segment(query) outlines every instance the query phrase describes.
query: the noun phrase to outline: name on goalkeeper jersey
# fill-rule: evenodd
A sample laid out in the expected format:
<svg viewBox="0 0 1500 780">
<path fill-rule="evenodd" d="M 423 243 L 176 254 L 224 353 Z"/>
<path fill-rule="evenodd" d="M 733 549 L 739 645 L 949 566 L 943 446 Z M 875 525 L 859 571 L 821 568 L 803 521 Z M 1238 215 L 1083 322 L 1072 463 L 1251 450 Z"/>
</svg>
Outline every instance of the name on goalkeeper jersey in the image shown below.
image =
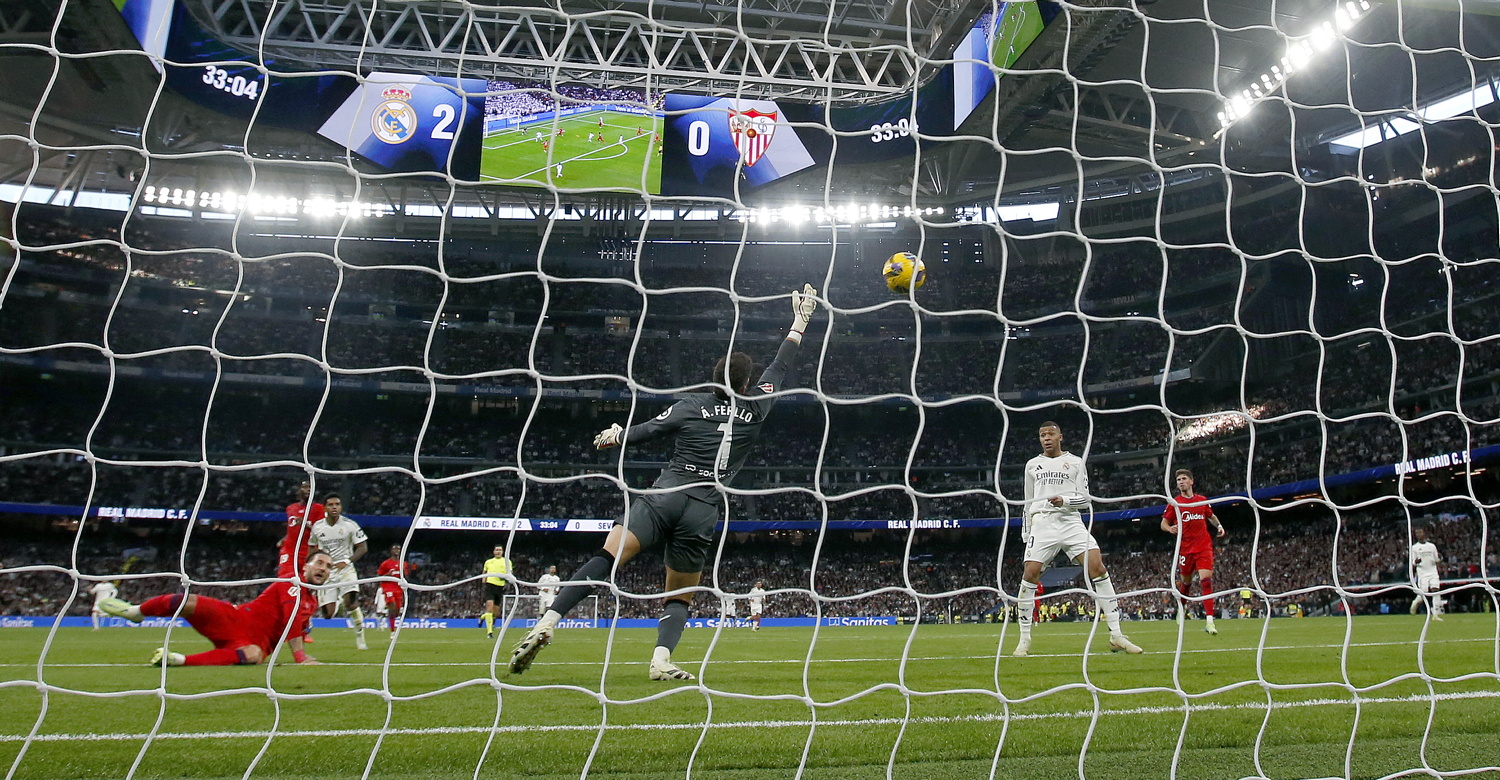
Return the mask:
<svg viewBox="0 0 1500 780">
<path fill-rule="evenodd" d="M 748 409 L 738 406 L 732 407 L 728 405 L 717 405 L 713 407 L 702 407 L 701 414 L 704 419 L 722 416 L 731 416 L 744 422 L 751 423 L 755 422 L 753 413 Z"/>
<path fill-rule="evenodd" d="M 1399 475 L 1464 464 L 1471 462 L 1471 451 L 1459 451 L 1440 454 L 1395 464 L 1395 473 Z"/>
</svg>

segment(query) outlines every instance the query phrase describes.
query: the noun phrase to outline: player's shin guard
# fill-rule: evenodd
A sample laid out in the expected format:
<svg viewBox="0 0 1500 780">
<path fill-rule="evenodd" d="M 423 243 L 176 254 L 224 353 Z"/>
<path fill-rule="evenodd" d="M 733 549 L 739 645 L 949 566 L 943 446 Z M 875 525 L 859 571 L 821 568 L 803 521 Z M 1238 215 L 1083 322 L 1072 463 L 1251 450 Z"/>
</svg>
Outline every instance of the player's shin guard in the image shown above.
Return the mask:
<svg viewBox="0 0 1500 780">
<path fill-rule="evenodd" d="M 1017 620 L 1020 631 L 1023 638 L 1029 638 L 1031 632 L 1035 607 L 1035 596 L 1038 586 L 1023 580 L 1020 584 L 1018 591 Z"/>
<path fill-rule="evenodd" d="M 662 616 L 659 621 L 657 647 L 666 649 L 670 655 L 679 642 L 685 627 L 689 611 L 688 604 L 680 600 L 673 599 L 666 602 Z"/>
<path fill-rule="evenodd" d="M 364 629 L 364 615 L 361 607 L 355 607 L 347 614 L 349 615 L 350 627 L 354 629 L 356 636 L 363 637 Z"/>
<path fill-rule="evenodd" d="M 144 616 L 157 617 L 169 617 L 176 614 L 184 597 L 183 594 L 173 594 L 153 597 L 140 604 L 138 608 Z"/>
<path fill-rule="evenodd" d="M 1100 613 L 1104 618 L 1112 635 L 1121 633 L 1120 617 L 1115 590 L 1108 574 L 1100 578 L 1092 580 L 1095 600 Z"/>
<path fill-rule="evenodd" d="M 1199 579 L 1201 593 L 1205 597 L 1204 606 L 1205 617 L 1216 617 L 1216 600 L 1212 595 L 1214 591 L 1213 581 L 1211 577 L 1204 577 Z"/>
<path fill-rule="evenodd" d="M 574 581 L 607 579 L 614 565 L 614 556 L 601 548 L 594 556 L 574 573 L 569 579 Z M 588 585 L 572 585 L 561 589 L 549 611 L 557 613 L 561 616 L 566 616 L 572 609 L 592 592 L 593 587 Z"/>
</svg>

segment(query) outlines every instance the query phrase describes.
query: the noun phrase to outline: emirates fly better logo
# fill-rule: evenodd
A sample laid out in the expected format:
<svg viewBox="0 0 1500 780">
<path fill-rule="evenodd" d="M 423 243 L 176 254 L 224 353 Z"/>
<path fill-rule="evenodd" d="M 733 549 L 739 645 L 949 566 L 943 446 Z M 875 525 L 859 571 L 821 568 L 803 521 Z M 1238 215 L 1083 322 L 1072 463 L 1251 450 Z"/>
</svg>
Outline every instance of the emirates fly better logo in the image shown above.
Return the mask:
<svg viewBox="0 0 1500 780">
<path fill-rule="evenodd" d="M 376 107 L 372 115 L 373 132 L 378 139 L 388 144 L 402 144 L 416 134 L 418 124 L 416 112 L 408 102 L 412 96 L 412 92 L 404 86 L 392 86 L 382 91 L 381 96 L 382 100 Z"/>
<path fill-rule="evenodd" d="M 767 151 L 775 131 L 778 112 L 764 113 L 754 109 L 743 111 L 731 110 L 729 116 L 729 127 L 735 148 L 746 167 L 754 166 Z"/>
</svg>

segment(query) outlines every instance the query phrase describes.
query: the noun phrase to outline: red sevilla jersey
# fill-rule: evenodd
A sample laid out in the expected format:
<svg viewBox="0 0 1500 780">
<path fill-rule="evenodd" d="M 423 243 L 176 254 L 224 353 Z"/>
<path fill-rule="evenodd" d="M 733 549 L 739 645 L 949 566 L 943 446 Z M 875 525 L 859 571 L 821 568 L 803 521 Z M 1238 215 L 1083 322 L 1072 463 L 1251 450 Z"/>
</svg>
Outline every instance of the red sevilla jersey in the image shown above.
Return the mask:
<svg viewBox="0 0 1500 780">
<path fill-rule="evenodd" d="M 395 559 L 388 559 L 381 563 L 377 570 L 377 576 L 403 577 L 408 576 L 416 570 L 417 566 L 409 561 L 404 563 L 400 562 Z M 389 593 L 399 593 L 401 587 L 398 583 L 382 582 L 380 587 Z"/>
<path fill-rule="evenodd" d="M 308 621 L 319 605 L 316 592 L 294 583 L 278 582 L 268 586 L 256 599 L 238 607 L 243 617 L 241 629 L 244 635 L 268 651 L 281 641 L 284 630 L 287 638 L 302 637 L 307 631 Z M 290 630 L 286 630 L 288 623 L 292 624 Z"/>
<path fill-rule="evenodd" d="M 281 546 L 281 553 L 299 569 L 309 554 L 311 530 L 313 524 L 326 518 L 324 505 L 320 503 L 313 503 L 309 510 L 303 503 L 298 502 L 286 506 L 287 526 L 286 535 Z"/>
<path fill-rule="evenodd" d="M 1195 494 L 1187 497 L 1175 496 L 1167 506 L 1164 516 L 1169 523 L 1178 525 L 1181 540 L 1180 551 L 1184 553 L 1208 552 L 1212 550 L 1212 541 L 1208 520 L 1215 515 L 1205 496 Z"/>
</svg>

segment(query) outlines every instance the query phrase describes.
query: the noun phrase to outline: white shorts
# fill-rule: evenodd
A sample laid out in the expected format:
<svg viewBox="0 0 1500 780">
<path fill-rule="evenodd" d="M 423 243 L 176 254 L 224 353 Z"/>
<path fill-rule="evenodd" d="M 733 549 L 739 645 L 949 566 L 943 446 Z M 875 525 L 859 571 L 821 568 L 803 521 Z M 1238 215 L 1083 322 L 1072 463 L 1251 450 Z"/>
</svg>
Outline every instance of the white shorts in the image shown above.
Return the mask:
<svg viewBox="0 0 1500 780">
<path fill-rule="evenodd" d="M 749 607 L 749 614 L 753 617 L 763 615 L 763 603 L 751 601 Z"/>
<path fill-rule="evenodd" d="M 1081 522 L 1057 524 L 1050 523 L 1033 525 L 1031 537 L 1027 539 L 1024 560 L 1045 563 L 1050 563 L 1061 550 L 1071 562 L 1089 551 L 1100 548 L 1093 536 Z"/>
<path fill-rule="evenodd" d="M 556 597 L 556 595 L 551 593 L 538 593 L 539 609 L 544 612 L 550 608 Z"/>
<path fill-rule="evenodd" d="M 318 589 L 320 607 L 321 606 L 338 602 L 346 593 L 358 593 L 358 587 L 356 583 L 358 576 L 355 565 L 351 564 L 340 570 L 332 570 L 324 586 Z"/>
<path fill-rule="evenodd" d="M 1417 578 L 1417 588 L 1419 592 L 1426 593 L 1434 592 L 1440 589 L 1440 579 L 1438 575 L 1424 575 Z"/>
</svg>

